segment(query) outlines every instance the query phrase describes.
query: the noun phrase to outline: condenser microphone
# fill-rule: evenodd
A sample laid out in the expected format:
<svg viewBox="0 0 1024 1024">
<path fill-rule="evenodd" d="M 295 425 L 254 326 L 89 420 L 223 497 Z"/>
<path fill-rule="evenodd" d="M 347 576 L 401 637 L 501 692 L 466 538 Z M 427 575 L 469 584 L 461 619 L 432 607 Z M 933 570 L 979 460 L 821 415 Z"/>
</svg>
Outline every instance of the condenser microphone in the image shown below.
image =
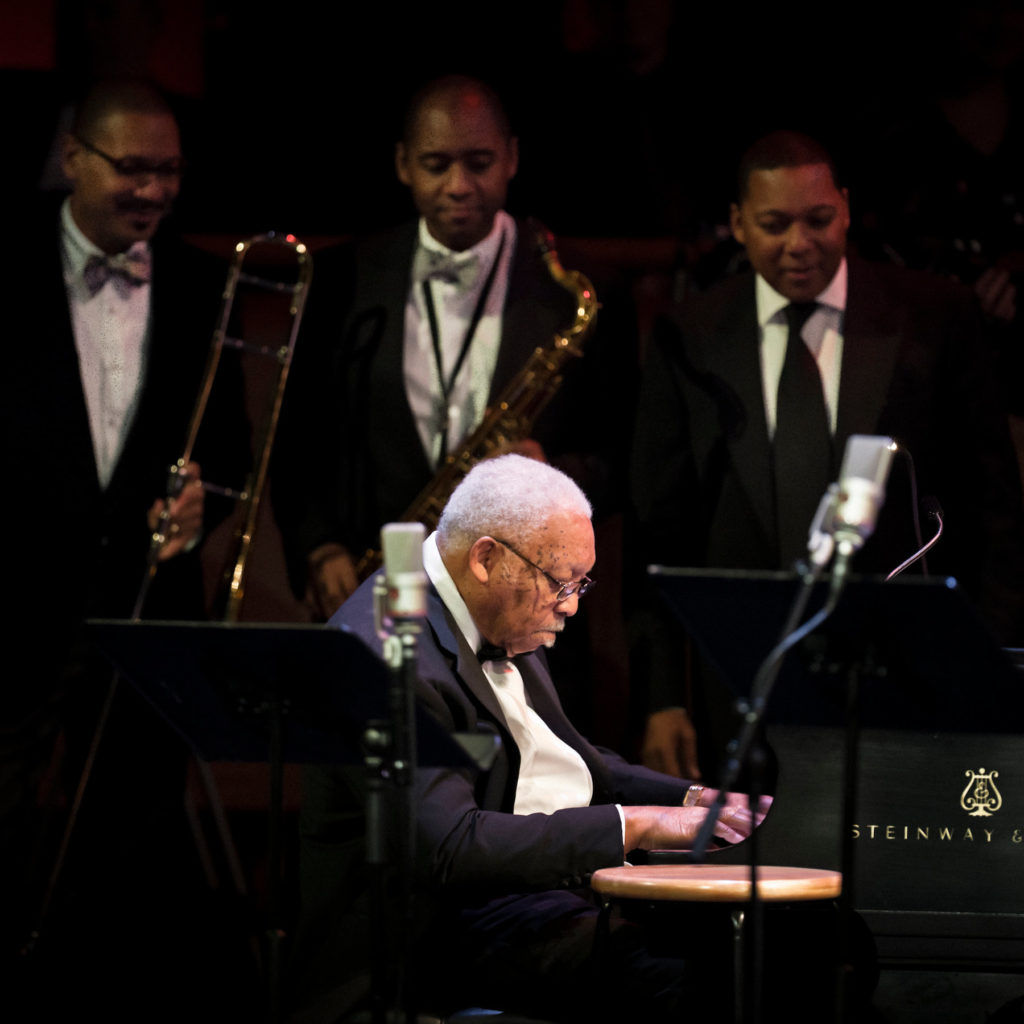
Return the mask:
<svg viewBox="0 0 1024 1024">
<path fill-rule="evenodd" d="M 381 533 L 384 571 L 387 594 L 386 615 L 393 620 L 421 618 L 426 615 L 426 600 L 427 578 L 423 565 L 422 547 L 425 535 L 425 527 L 419 523 L 394 523 L 383 526 Z"/>
<path fill-rule="evenodd" d="M 850 553 L 859 549 L 874 531 L 879 513 L 884 503 L 886 484 L 897 445 L 891 437 L 852 434 L 847 443 L 837 485 L 831 522 L 831 531 L 838 549 L 845 549 Z"/>
</svg>

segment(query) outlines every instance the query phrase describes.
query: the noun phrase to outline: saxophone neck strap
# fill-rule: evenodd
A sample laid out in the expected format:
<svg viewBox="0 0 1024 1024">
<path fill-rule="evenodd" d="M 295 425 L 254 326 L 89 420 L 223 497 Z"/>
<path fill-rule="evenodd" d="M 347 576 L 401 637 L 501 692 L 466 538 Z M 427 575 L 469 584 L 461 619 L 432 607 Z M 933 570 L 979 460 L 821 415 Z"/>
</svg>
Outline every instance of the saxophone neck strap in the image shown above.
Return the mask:
<svg viewBox="0 0 1024 1024">
<path fill-rule="evenodd" d="M 431 281 L 428 277 L 422 281 L 422 287 L 444 413 L 441 427 L 441 450 L 438 462 L 443 462 L 447 454 L 450 398 L 451 391 L 464 363 L 490 294 L 503 253 L 506 239 L 504 230 L 496 254 L 475 306 L 455 362 L 450 374 L 445 378 L 439 326 L 432 293 Z"/>
</svg>

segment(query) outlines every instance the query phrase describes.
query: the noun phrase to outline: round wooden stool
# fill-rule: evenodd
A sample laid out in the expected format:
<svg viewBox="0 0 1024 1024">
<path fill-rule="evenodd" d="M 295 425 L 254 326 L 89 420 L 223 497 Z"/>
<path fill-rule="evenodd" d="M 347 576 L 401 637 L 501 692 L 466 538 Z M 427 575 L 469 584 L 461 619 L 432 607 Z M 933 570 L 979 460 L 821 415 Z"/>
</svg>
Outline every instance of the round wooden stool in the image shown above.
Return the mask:
<svg viewBox="0 0 1024 1024">
<path fill-rule="evenodd" d="M 604 941 L 612 902 L 621 899 L 627 900 L 716 903 L 732 904 L 733 975 L 735 982 L 735 1020 L 740 1023 L 744 1019 L 743 988 L 744 969 L 743 928 L 745 905 L 751 898 L 751 872 L 749 866 L 705 864 L 660 864 L 644 866 L 624 866 L 597 870 L 591 877 L 591 887 L 602 899 L 602 921 L 598 929 L 598 941 Z M 762 866 L 757 869 L 757 899 L 772 904 L 795 902 L 832 901 L 839 897 L 842 887 L 842 874 L 838 871 L 796 867 Z"/>
</svg>

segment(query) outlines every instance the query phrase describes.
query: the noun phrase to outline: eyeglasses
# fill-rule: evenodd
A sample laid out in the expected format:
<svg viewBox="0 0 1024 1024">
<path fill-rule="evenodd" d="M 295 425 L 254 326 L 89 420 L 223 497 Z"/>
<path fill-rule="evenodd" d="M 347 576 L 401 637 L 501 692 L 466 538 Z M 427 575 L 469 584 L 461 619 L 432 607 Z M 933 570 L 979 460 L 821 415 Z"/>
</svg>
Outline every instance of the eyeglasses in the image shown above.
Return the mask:
<svg viewBox="0 0 1024 1024">
<path fill-rule="evenodd" d="M 178 156 L 164 161 L 154 162 L 138 156 L 129 156 L 114 158 L 78 135 L 73 136 L 84 148 L 107 161 L 119 176 L 131 178 L 143 178 L 151 175 L 161 179 L 169 179 L 180 178 L 184 170 L 184 159 Z"/>
<path fill-rule="evenodd" d="M 556 598 L 556 603 L 564 601 L 574 594 L 579 597 L 584 596 L 594 585 L 595 581 L 585 575 L 578 581 L 560 581 L 528 558 L 506 541 L 494 536 L 492 539 L 505 547 L 523 561 L 543 575 L 553 587 L 557 589 Z"/>
</svg>

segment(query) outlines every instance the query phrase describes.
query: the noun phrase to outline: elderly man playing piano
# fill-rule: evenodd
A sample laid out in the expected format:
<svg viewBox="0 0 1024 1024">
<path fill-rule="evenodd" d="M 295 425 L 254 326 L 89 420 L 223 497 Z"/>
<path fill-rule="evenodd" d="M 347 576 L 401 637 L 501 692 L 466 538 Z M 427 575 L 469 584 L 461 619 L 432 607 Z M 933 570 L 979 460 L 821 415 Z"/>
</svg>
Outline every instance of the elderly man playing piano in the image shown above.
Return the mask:
<svg viewBox="0 0 1024 1024">
<path fill-rule="evenodd" d="M 691 845 L 716 792 L 636 766 L 588 743 L 568 720 L 556 695 L 545 657 L 591 587 L 595 556 L 590 504 L 576 484 L 555 468 L 516 454 L 480 462 L 455 490 L 423 552 L 429 587 L 427 616 L 419 647 L 418 699 L 448 732 L 496 732 L 502 743 L 495 765 L 475 778 L 457 770 L 421 769 L 416 780 L 417 835 L 416 874 L 420 928 L 416 957 L 423 998 L 436 1006 L 483 1005 L 529 1012 L 557 1020 L 671 1020 L 676 1009 L 709 987 L 689 960 L 650 952 L 643 929 L 620 922 L 609 945 L 608 984 L 595 988 L 591 959 L 597 909 L 586 882 L 590 872 L 622 863 L 631 851 Z M 307 969 L 303 1020 L 337 1019 L 316 1009 L 344 989 L 358 995 L 358 950 L 364 945 L 359 902 L 349 876 L 350 914 L 341 913 L 339 883 L 343 870 L 358 871 L 358 830 L 352 775 L 342 769 L 309 772 L 304 833 L 305 935 L 299 934 L 299 961 Z M 371 580 L 345 603 L 331 624 L 352 630 L 376 648 Z M 730 794 L 715 830 L 718 841 L 739 843 L 764 814 L 751 812 L 745 795 Z M 344 925 L 331 937 L 328 921 Z M 333 942 L 348 941 L 344 954 Z"/>
</svg>

